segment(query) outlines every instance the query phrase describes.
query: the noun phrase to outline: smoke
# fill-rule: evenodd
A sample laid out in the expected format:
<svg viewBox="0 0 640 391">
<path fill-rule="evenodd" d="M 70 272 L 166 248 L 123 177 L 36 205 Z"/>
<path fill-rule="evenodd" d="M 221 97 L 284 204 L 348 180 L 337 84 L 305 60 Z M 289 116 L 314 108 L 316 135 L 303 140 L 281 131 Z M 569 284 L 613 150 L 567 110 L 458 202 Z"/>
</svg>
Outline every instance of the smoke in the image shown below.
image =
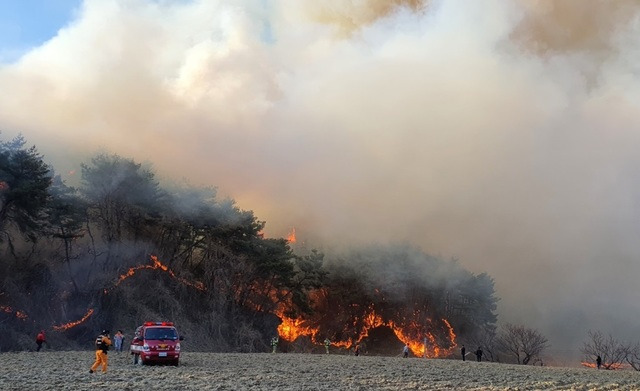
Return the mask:
<svg viewBox="0 0 640 391">
<path fill-rule="evenodd" d="M 638 2 L 633 0 L 624 0 L 618 1 L 612 6 L 611 2 L 602 0 L 591 0 L 587 1 L 571 0 L 559 2 L 551 0 L 541 0 L 533 2 L 522 1 L 522 19 L 512 32 L 509 37 L 523 44 L 532 51 L 541 55 L 553 53 L 583 52 L 592 56 L 597 55 L 611 55 L 623 49 L 617 41 L 621 34 L 628 33 L 633 23 L 637 22 Z"/>
<path fill-rule="evenodd" d="M 540 327 L 555 347 L 575 353 L 589 328 L 615 331 L 623 338 L 634 338 L 640 331 L 635 321 L 640 310 L 634 295 L 638 273 L 639 141 L 639 5 L 634 1 L 403 1 L 334 1 L 326 2 L 216 1 L 86 0 L 74 20 L 49 41 L 13 63 L 0 66 L 0 127 L 5 137 L 21 132 L 63 173 L 76 168 L 96 151 L 105 150 L 152 164 L 161 175 L 213 186 L 267 223 L 265 234 L 282 237 L 295 225 L 299 243 L 312 247 L 407 241 L 430 253 L 459 259 L 461 266 L 493 276 L 500 301 L 500 320 Z"/>
<path fill-rule="evenodd" d="M 424 0 L 331 0 L 322 2 L 308 2 L 303 4 L 304 12 L 310 16 L 315 21 L 336 26 L 339 34 L 342 36 L 348 36 L 362 28 L 390 15 L 404 8 L 412 12 L 425 11 L 429 2 Z"/>
</svg>

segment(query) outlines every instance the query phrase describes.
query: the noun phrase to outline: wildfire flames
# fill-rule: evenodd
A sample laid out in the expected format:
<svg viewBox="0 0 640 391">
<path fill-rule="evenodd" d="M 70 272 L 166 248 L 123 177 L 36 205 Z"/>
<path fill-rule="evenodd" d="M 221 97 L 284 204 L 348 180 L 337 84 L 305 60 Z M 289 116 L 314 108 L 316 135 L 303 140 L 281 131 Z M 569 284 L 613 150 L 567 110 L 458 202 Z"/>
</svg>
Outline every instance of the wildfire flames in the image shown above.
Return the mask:
<svg viewBox="0 0 640 391">
<path fill-rule="evenodd" d="M 616 370 L 627 369 L 631 367 L 630 365 L 622 363 L 613 363 L 615 364 L 610 364 L 605 367 L 604 363 L 601 367 L 601 368 L 611 370 Z M 581 361 L 581 365 L 588 368 L 597 368 L 597 366 L 595 363 L 587 362 L 583 361 L 582 363 Z"/>
<path fill-rule="evenodd" d="M 155 255 L 151 255 L 150 258 L 153 264 L 149 265 L 140 265 L 133 267 L 129 268 L 127 272 L 119 276 L 119 277 L 115 284 L 110 288 L 104 290 L 105 295 L 111 290 L 115 288 L 120 285 L 123 281 L 133 276 L 137 271 L 145 269 L 160 270 L 164 271 L 168 274 L 173 278 L 188 286 L 190 286 L 201 291 L 205 291 L 206 290 L 202 282 L 192 282 L 180 277 L 176 276 L 174 272 L 165 265 L 161 263 Z"/>
<path fill-rule="evenodd" d="M 161 263 L 155 255 L 150 256 L 152 263 L 151 265 L 141 265 L 129 268 L 127 272 L 121 275 L 111 288 L 102 290 L 104 294 L 108 294 L 113 289 L 120 285 L 125 280 L 135 275 L 136 272 L 143 269 L 162 270 L 177 280 L 186 285 L 202 291 L 206 291 L 203 282 L 192 282 L 180 277 L 176 276 L 174 272 L 165 265 Z M 81 319 L 71 322 L 59 325 L 52 326 L 53 329 L 57 331 L 64 331 L 79 325 L 83 323 L 93 315 L 94 309 L 90 308 Z"/>
<path fill-rule="evenodd" d="M 345 326 L 336 326 L 340 321 L 331 324 L 326 310 L 321 309 L 308 317 L 292 318 L 292 300 L 282 300 L 283 295 L 278 296 L 279 291 L 267 289 L 267 295 L 272 303 L 278 303 L 273 313 L 282 320 L 277 330 L 281 339 L 292 342 L 301 337 L 306 337 L 316 344 L 322 344 L 321 338 L 329 337 L 333 346 L 349 349 L 361 343 L 368 337 L 371 330 L 381 327 L 386 327 L 392 331 L 399 341 L 406 344 L 415 356 L 434 358 L 449 355 L 457 345 L 455 332 L 449 322 L 443 318 L 432 319 L 424 315 L 427 311 L 416 310 L 411 314 L 375 308 L 374 304 L 360 304 L 352 303 L 347 306 L 350 310 L 346 317 Z M 207 290 L 202 282 L 193 282 L 177 276 L 170 268 L 162 263 L 155 255 L 150 255 L 151 264 L 140 265 L 129 268 L 126 273 L 120 275 L 113 285 L 103 291 L 105 295 L 142 269 L 161 270 L 181 283 L 202 291 Z M 89 308 L 81 319 L 66 323 L 52 326 L 53 330 L 63 332 L 84 323 L 94 314 L 95 308 Z M 316 303 L 324 301 L 325 308 L 332 308 L 326 304 L 328 291 L 320 289 L 309 294 Z M 11 314 L 23 320 L 28 317 L 23 311 L 14 311 L 10 306 L 0 306 L 0 311 Z M 291 244 L 296 242 L 294 227 L 287 239 Z M 337 313 L 342 313 L 343 308 L 336 308 Z M 255 310 L 261 310 L 262 306 L 256 306 Z M 582 363 L 586 366 L 594 366 L 589 363 Z M 341 331 L 335 327 L 342 327 Z"/>
<path fill-rule="evenodd" d="M 407 344 L 412 353 L 416 356 L 432 358 L 446 356 L 452 353 L 453 349 L 457 346 L 455 333 L 449 322 L 445 319 L 440 319 L 440 324 L 429 319 L 423 324 L 417 321 L 419 315 L 412 319 L 386 319 L 370 305 L 364 312 L 362 316 L 355 318 L 353 324 L 349 324 L 342 330 L 330 334 L 344 336 L 340 338 L 335 338 L 331 341 L 332 345 L 342 348 L 350 349 L 356 345 L 362 343 L 372 329 L 380 327 L 388 327 L 400 341 Z M 291 342 L 302 336 L 308 337 L 313 343 L 320 344 L 321 327 L 320 322 L 315 322 L 311 319 L 294 319 L 287 316 L 288 304 L 281 303 L 274 313 L 283 321 L 278 327 L 278 335 L 284 340 Z M 323 334 L 329 334 L 326 330 Z"/>
<path fill-rule="evenodd" d="M 1 311 L 6 313 L 15 315 L 18 319 L 25 320 L 29 317 L 28 316 L 25 312 L 20 310 L 16 310 L 14 311 L 12 307 L 3 305 L 4 306 L 0 306 L 0 311 Z"/>
<path fill-rule="evenodd" d="M 296 243 L 297 239 L 296 238 L 296 234 L 295 227 L 293 227 L 291 231 L 288 235 L 286 239 L 289 243 Z"/>
<path fill-rule="evenodd" d="M 85 322 L 88 318 L 92 316 L 94 312 L 94 308 L 90 308 L 86 313 L 81 319 L 71 322 L 60 325 L 55 325 L 51 327 L 56 331 L 64 331 L 76 326 L 77 326 Z"/>
</svg>

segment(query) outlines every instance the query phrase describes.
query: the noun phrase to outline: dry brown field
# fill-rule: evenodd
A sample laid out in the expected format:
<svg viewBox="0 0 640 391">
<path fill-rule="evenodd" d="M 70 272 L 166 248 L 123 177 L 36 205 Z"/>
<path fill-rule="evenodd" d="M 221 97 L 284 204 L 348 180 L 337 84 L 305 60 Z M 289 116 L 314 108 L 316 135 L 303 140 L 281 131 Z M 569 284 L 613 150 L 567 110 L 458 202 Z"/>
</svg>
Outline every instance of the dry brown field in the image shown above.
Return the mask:
<svg viewBox="0 0 640 391">
<path fill-rule="evenodd" d="M 0 390 L 172 390 L 431 390 L 640 390 L 640 371 L 610 371 L 581 368 L 538 367 L 454 360 L 371 356 L 276 353 L 241 354 L 219 353 L 193 353 L 185 352 L 179 367 L 133 365 L 130 354 L 109 352 L 110 364 L 107 373 L 88 373 L 95 354 L 90 351 L 0 353 Z"/>
</svg>

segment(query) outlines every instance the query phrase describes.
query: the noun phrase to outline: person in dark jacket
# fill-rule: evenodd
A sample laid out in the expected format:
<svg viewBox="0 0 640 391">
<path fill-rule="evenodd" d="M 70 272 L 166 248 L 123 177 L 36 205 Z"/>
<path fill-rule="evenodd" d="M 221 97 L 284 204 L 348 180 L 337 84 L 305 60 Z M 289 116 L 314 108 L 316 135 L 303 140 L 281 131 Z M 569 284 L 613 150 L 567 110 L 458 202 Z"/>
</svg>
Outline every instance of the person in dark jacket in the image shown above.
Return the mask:
<svg viewBox="0 0 640 391">
<path fill-rule="evenodd" d="M 477 361 L 480 362 L 482 361 L 483 352 L 481 348 L 482 347 L 478 347 L 478 350 L 477 348 L 476 353 Z"/>
<path fill-rule="evenodd" d="M 462 345 L 461 350 L 462 361 L 466 361 L 466 349 L 464 345 Z"/>
</svg>

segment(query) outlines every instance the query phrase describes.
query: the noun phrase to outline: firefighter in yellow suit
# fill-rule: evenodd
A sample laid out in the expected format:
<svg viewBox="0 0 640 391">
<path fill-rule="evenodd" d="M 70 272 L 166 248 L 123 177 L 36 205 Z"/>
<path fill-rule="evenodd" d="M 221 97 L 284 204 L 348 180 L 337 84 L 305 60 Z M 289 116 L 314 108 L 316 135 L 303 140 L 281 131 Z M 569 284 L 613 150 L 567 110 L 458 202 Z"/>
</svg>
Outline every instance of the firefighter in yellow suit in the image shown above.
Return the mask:
<svg viewBox="0 0 640 391">
<path fill-rule="evenodd" d="M 96 359 L 89 372 L 94 373 L 100 365 L 102 367 L 102 372 L 106 373 L 108 365 L 108 359 L 107 352 L 112 343 L 109 337 L 109 330 L 103 330 L 101 334 L 97 337 L 95 341 L 96 349 L 95 356 L 96 354 Z"/>
</svg>

